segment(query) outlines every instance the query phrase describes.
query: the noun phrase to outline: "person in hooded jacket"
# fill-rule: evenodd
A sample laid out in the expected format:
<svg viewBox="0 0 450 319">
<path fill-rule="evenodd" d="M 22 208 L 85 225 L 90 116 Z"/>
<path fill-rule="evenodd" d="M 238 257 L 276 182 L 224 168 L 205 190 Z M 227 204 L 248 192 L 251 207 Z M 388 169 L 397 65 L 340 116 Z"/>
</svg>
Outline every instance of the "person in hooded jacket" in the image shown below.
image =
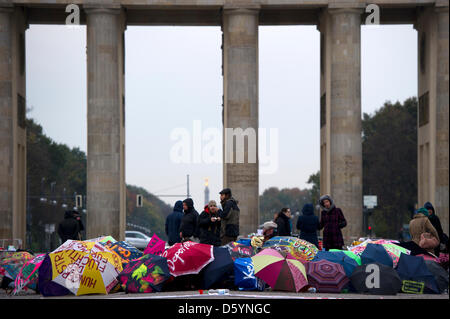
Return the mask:
<svg viewBox="0 0 450 319">
<path fill-rule="evenodd" d="M 277 223 L 277 228 L 278 236 L 290 236 L 291 234 L 291 227 L 290 223 L 291 213 L 289 208 L 283 208 L 278 215 L 278 216 L 275 221 L 276 225 Z"/>
<path fill-rule="evenodd" d="M 320 197 L 319 204 L 322 210 L 318 230 L 323 230 L 323 246 L 327 251 L 331 249 L 342 249 L 344 245 L 343 235 L 341 229 L 346 227 L 347 223 L 345 218 L 341 209 L 336 207 L 332 199 L 329 195 L 325 195 Z"/>
<path fill-rule="evenodd" d="M 216 246 L 221 246 L 220 233 L 220 227 L 221 221 L 220 216 L 220 210 L 214 200 L 211 200 L 207 205 L 205 205 L 204 210 L 200 215 L 198 220 L 199 234 L 200 243 L 205 244 Z"/>
<path fill-rule="evenodd" d="M 198 229 L 197 225 L 199 213 L 195 210 L 193 201 L 190 197 L 182 201 L 184 214 L 181 221 L 180 230 L 180 235 L 182 242 L 192 240 L 196 237 L 198 238 Z"/>
<path fill-rule="evenodd" d="M 302 215 L 298 217 L 297 224 L 297 229 L 300 230 L 300 238 L 313 244 L 317 247 L 319 247 L 318 240 L 317 231 L 319 227 L 319 218 L 314 215 L 314 209 L 313 204 L 307 204 L 303 205 L 302 211 Z"/>
<path fill-rule="evenodd" d="M 165 230 L 166 234 L 168 237 L 168 243 L 171 247 L 173 244 L 181 242 L 180 233 L 180 229 L 181 221 L 183 217 L 183 204 L 181 200 L 180 200 L 176 202 L 172 213 L 167 216 L 165 226 Z"/>
<path fill-rule="evenodd" d="M 58 229 L 58 234 L 60 237 L 63 243 L 68 240 L 79 240 L 79 236 L 80 228 L 79 222 L 75 219 L 73 211 L 65 211 L 64 220 L 59 224 Z"/>
<path fill-rule="evenodd" d="M 424 204 L 424 208 L 428 210 L 428 218 L 433 226 L 436 230 L 438 234 L 440 243 L 440 245 L 435 248 L 435 256 L 439 256 L 441 250 L 445 250 L 445 246 L 448 245 L 448 237 L 443 231 L 439 217 L 436 214 L 435 210 L 433 206 L 429 201 Z"/>
<path fill-rule="evenodd" d="M 221 244 L 224 245 L 228 244 L 229 242 L 236 241 L 240 231 L 239 226 L 239 220 L 240 210 L 238 206 L 238 203 L 232 196 L 231 190 L 229 188 L 225 188 L 219 193 L 222 207 L 222 211 L 220 215 L 221 219 L 221 229 L 220 234 L 221 240 Z"/>
</svg>

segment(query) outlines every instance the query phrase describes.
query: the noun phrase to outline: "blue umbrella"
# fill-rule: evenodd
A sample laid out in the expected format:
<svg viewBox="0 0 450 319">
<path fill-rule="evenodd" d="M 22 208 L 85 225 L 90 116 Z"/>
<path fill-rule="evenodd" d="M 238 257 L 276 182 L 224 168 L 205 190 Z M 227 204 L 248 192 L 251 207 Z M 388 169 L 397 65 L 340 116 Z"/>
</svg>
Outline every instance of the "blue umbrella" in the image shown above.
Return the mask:
<svg viewBox="0 0 450 319">
<path fill-rule="evenodd" d="M 346 254 L 341 251 L 319 251 L 318 253 L 312 261 L 314 262 L 317 261 L 324 259 L 335 263 L 341 264 L 343 267 L 347 277 L 351 276 L 354 270 L 358 265 L 358 263 L 353 259 L 347 256 Z"/>
<path fill-rule="evenodd" d="M 434 276 L 427 267 L 423 258 L 404 254 L 402 252 L 396 269 L 402 281 L 411 281 L 425 284 L 424 285 L 424 293 L 434 293 L 438 294 L 439 290 Z"/>
<path fill-rule="evenodd" d="M 378 244 L 373 244 L 369 243 L 363 252 L 361 256 L 361 261 L 363 265 L 365 264 L 376 263 L 380 263 L 390 267 L 393 267 L 393 261 L 383 246 Z"/>
<path fill-rule="evenodd" d="M 254 271 L 253 263 L 251 258 L 237 258 L 234 263 L 235 281 L 235 285 L 241 290 L 260 290 L 260 291 L 264 290 L 264 282 L 260 279 L 255 276 Z"/>
<path fill-rule="evenodd" d="M 203 285 L 205 289 L 208 289 L 215 284 L 230 277 L 233 273 L 233 261 L 229 252 L 227 248 L 217 247 L 213 248 L 214 259 L 211 263 L 206 266 L 200 273 L 203 279 Z"/>
</svg>

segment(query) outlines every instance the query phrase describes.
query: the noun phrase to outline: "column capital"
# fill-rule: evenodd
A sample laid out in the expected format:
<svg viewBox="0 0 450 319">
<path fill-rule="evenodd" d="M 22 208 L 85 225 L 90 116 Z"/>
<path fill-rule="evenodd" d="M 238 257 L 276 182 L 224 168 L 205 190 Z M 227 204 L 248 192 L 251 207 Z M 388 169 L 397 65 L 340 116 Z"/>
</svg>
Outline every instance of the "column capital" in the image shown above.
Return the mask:
<svg viewBox="0 0 450 319">
<path fill-rule="evenodd" d="M 255 15 L 259 14 L 260 8 L 261 10 L 261 5 L 259 4 L 251 4 L 253 3 L 243 4 L 245 3 L 240 4 L 226 3 L 223 7 L 223 13 L 226 14 L 246 14 Z"/>
<path fill-rule="evenodd" d="M 363 14 L 364 10 L 365 7 L 336 7 L 332 6 L 332 7 L 329 6 L 327 10 L 329 14 L 333 15 L 338 14 L 343 14 L 348 13 L 359 14 L 359 15 Z"/>
<path fill-rule="evenodd" d="M 122 6 L 119 4 L 103 4 L 87 3 L 83 5 L 83 7 L 84 11 L 88 14 L 104 13 L 113 14 L 121 14 L 122 10 Z"/>
</svg>

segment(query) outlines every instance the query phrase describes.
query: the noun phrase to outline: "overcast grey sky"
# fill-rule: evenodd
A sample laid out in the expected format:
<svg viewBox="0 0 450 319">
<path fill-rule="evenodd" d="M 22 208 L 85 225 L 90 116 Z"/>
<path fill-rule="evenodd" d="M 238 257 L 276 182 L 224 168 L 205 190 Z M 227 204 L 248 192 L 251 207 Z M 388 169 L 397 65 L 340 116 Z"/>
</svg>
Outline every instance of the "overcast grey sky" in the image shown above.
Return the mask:
<svg viewBox="0 0 450 319">
<path fill-rule="evenodd" d="M 193 120 L 200 120 L 203 128 L 221 128 L 222 81 L 221 72 L 221 35 L 219 27 L 127 27 L 126 34 L 126 183 L 144 187 L 151 192 L 159 194 L 186 194 L 186 187 L 168 188 L 185 183 L 186 174 L 190 174 L 191 193 L 199 211 L 203 204 L 204 177 L 210 180 L 211 199 L 218 199 L 218 193 L 222 187 L 222 166 L 218 164 L 176 164 L 169 161 L 170 150 L 176 142 L 169 138 L 174 128 L 185 128 L 192 133 Z M 270 186 L 304 188 L 309 175 L 320 169 L 319 98 L 319 55 L 320 51 L 319 32 L 313 26 L 260 26 L 259 31 L 259 123 L 262 128 L 277 128 L 279 133 L 278 171 L 274 174 L 260 176 L 260 193 Z M 26 34 L 27 58 L 27 106 L 32 108 L 28 115 L 42 125 L 46 134 L 55 140 L 86 151 L 86 27 L 72 28 L 64 26 L 31 25 Z M 393 26 L 363 26 L 361 31 L 362 43 L 362 112 L 372 113 L 387 100 L 402 101 L 417 94 L 417 34 L 411 25 Z M 173 205 L 174 198 L 163 198 L 167 202 Z"/>
</svg>

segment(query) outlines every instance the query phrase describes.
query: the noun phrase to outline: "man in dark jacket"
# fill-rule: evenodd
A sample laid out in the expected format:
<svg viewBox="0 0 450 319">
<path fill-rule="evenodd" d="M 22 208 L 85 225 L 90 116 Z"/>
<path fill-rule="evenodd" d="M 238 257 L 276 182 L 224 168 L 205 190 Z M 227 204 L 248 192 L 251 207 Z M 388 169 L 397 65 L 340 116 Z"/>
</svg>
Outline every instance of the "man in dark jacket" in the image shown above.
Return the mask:
<svg viewBox="0 0 450 319">
<path fill-rule="evenodd" d="M 300 238 L 309 242 L 313 244 L 317 247 L 319 247 L 317 233 L 319 226 L 319 218 L 314 215 L 314 209 L 313 204 L 307 204 L 303 205 L 302 212 L 302 216 L 299 216 L 297 223 L 297 229 L 300 230 Z"/>
<path fill-rule="evenodd" d="M 71 240 L 79 240 L 79 236 L 80 228 L 79 223 L 74 217 L 74 212 L 72 211 L 65 211 L 65 213 L 64 220 L 59 224 L 58 229 L 58 234 L 60 237 L 63 243 L 70 239 Z"/>
<path fill-rule="evenodd" d="M 198 221 L 200 243 L 207 244 L 215 246 L 221 246 L 220 233 L 220 228 L 221 220 L 219 215 L 221 211 L 218 208 L 216 203 L 213 199 L 204 207 L 204 211 L 200 215 Z"/>
<path fill-rule="evenodd" d="M 236 241 L 239 234 L 239 220 L 240 210 L 237 202 L 232 196 L 231 190 L 228 188 L 224 188 L 220 193 L 221 204 L 223 210 L 220 216 L 221 218 L 221 231 L 220 233 L 222 245 L 225 245 L 233 241 Z"/>
<path fill-rule="evenodd" d="M 436 215 L 435 210 L 433 206 L 429 201 L 424 204 L 424 208 L 428 210 L 429 213 L 428 218 L 433 226 L 436 230 L 438 234 L 440 243 L 444 246 L 448 244 L 448 239 L 447 235 L 444 234 L 439 217 Z M 441 249 L 441 244 L 435 248 L 435 255 L 439 257 Z"/>
<path fill-rule="evenodd" d="M 197 222 L 199 213 L 195 210 L 193 200 L 190 198 L 188 198 L 183 201 L 183 208 L 184 214 L 181 220 L 180 231 L 180 236 L 183 242 L 188 241 L 193 239 L 193 237 L 198 237 Z"/>
<path fill-rule="evenodd" d="M 277 230 L 278 236 L 290 236 L 291 234 L 291 228 L 290 223 L 291 213 L 289 208 L 283 208 L 278 215 L 275 221 L 277 225 Z"/>
<path fill-rule="evenodd" d="M 347 224 L 341 209 L 336 207 L 332 199 L 329 195 L 325 195 L 319 198 L 319 203 L 322 210 L 321 217 L 318 230 L 323 230 L 323 246 L 327 251 L 331 249 L 342 249 L 344 245 L 343 236 L 341 231 Z"/>
<path fill-rule="evenodd" d="M 183 217 L 183 202 L 179 200 L 179 201 L 176 202 L 172 213 L 167 216 L 165 226 L 165 230 L 166 234 L 168 237 L 168 244 L 171 246 L 175 244 L 181 242 L 180 233 L 180 229 L 181 221 Z"/>
</svg>

